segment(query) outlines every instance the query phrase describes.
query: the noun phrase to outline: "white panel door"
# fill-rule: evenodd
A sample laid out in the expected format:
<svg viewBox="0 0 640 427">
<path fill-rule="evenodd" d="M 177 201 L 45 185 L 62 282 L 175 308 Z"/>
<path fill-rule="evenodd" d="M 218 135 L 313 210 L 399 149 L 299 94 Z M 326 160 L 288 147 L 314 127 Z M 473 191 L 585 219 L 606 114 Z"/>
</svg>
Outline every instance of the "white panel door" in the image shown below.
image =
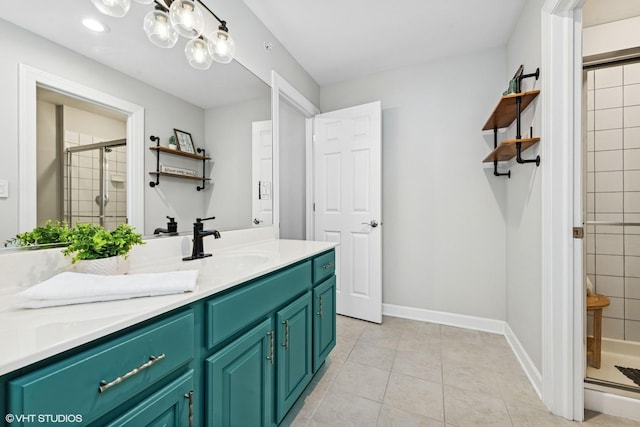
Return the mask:
<svg viewBox="0 0 640 427">
<path fill-rule="evenodd" d="M 272 183 L 272 121 L 264 121 L 252 122 L 252 212 L 253 218 L 252 222 L 254 226 L 263 225 L 271 225 L 273 220 Z"/>
<path fill-rule="evenodd" d="M 381 106 L 380 101 L 317 115 L 314 124 L 315 141 L 313 145 L 314 189 L 314 240 L 339 242 L 336 253 L 337 297 L 337 313 L 377 323 L 382 323 L 382 279 L 381 256 L 382 251 L 381 212 Z"/>
</svg>

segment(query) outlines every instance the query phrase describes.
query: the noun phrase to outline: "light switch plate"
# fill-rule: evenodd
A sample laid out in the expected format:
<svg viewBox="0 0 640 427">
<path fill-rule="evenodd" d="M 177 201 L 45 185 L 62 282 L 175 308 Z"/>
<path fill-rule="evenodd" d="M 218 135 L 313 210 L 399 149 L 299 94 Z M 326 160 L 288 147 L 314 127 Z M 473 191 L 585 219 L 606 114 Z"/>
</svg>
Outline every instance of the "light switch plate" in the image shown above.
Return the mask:
<svg viewBox="0 0 640 427">
<path fill-rule="evenodd" d="M 9 196 L 9 185 L 8 180 L 3 180 L 0 180 L 0 198 L 8 198 Z"/>
</svg>

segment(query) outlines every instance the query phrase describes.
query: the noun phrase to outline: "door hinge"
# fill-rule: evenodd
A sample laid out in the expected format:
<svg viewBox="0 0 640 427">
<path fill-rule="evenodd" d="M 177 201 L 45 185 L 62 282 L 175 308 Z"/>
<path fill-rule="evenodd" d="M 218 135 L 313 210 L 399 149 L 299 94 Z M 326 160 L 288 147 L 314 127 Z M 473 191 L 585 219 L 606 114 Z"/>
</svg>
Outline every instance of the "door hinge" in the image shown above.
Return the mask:
<svg viewBox="0 0 640 427">
<path fill-rule="evenodd" d="M 317 211 L 316 210 L 316 205 L 314 201 L 313 206 L 313 212 Z"/>
<path fill-rule="evenodd" d="M 573 227 L 573 238 L 578 239 L 583 239 L 584 237 L 584 228 L 582 227 Z"/>
<path fill-rule="evenodd" d="M 316 142 L 316 134 L 313 134 L 312 137 L 312 142 L 316 143 L 314 142 Z"/>
</svg>

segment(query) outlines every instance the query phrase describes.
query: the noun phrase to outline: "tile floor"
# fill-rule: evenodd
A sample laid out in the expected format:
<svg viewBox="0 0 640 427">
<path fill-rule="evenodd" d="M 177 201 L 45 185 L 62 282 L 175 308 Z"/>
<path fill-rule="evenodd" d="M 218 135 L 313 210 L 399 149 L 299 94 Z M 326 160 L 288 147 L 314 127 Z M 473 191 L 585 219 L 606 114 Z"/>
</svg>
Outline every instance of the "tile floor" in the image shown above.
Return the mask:
<svg viewBox="0 0 640 427">
<path fill-rule="evenodd" d="M 281 425 L 288 426 L 320 426 L 335 427 L 358 426 L 443 426 L 567 426 L 579 424 L 551 415 L 541 403 L 503 336 L 499 335 L 385 316 L 382 326 L 345 317 L 338 316 L 336 347 Z M 638 422 L 588 411 L 584 425 L 595 426 L 640 426 Z"/>
</svg>

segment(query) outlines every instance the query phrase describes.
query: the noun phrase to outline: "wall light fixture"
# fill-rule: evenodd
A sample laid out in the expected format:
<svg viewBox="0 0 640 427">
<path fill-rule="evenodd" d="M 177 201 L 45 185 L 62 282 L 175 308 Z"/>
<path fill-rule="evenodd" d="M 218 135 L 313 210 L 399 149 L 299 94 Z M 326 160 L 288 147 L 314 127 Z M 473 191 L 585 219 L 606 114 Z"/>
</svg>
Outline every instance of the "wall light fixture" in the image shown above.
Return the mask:
<svg viewBox="0 0 640 427">
<path fill-rule="evenodd" d="M 230 36 L 226 25 L 226 21 L 222 20 L 200 0 L 133 0 L 141 4 L 155 4 L 154 10 L 149 11 L 144 19 L 143 28 L 149 40 L 157 46 L 164 48 L 172 48 L 177 42 L 179 36 L 189 39 L 185 47 L 185 55 L 190 65 L 194 68 L 202 70 L 209 69 L 213 61 L 225 64 L 231 62 L 235 55 L 235 42 Z M 91 0 L 95 7 L 103 14 L 114 17 L 124 17 L 131 7 L 131 0 Z M 209 13 L 219 24 L 217 30 L 205 35 L 205 17 L 203 10 Z"/>
</svg>

